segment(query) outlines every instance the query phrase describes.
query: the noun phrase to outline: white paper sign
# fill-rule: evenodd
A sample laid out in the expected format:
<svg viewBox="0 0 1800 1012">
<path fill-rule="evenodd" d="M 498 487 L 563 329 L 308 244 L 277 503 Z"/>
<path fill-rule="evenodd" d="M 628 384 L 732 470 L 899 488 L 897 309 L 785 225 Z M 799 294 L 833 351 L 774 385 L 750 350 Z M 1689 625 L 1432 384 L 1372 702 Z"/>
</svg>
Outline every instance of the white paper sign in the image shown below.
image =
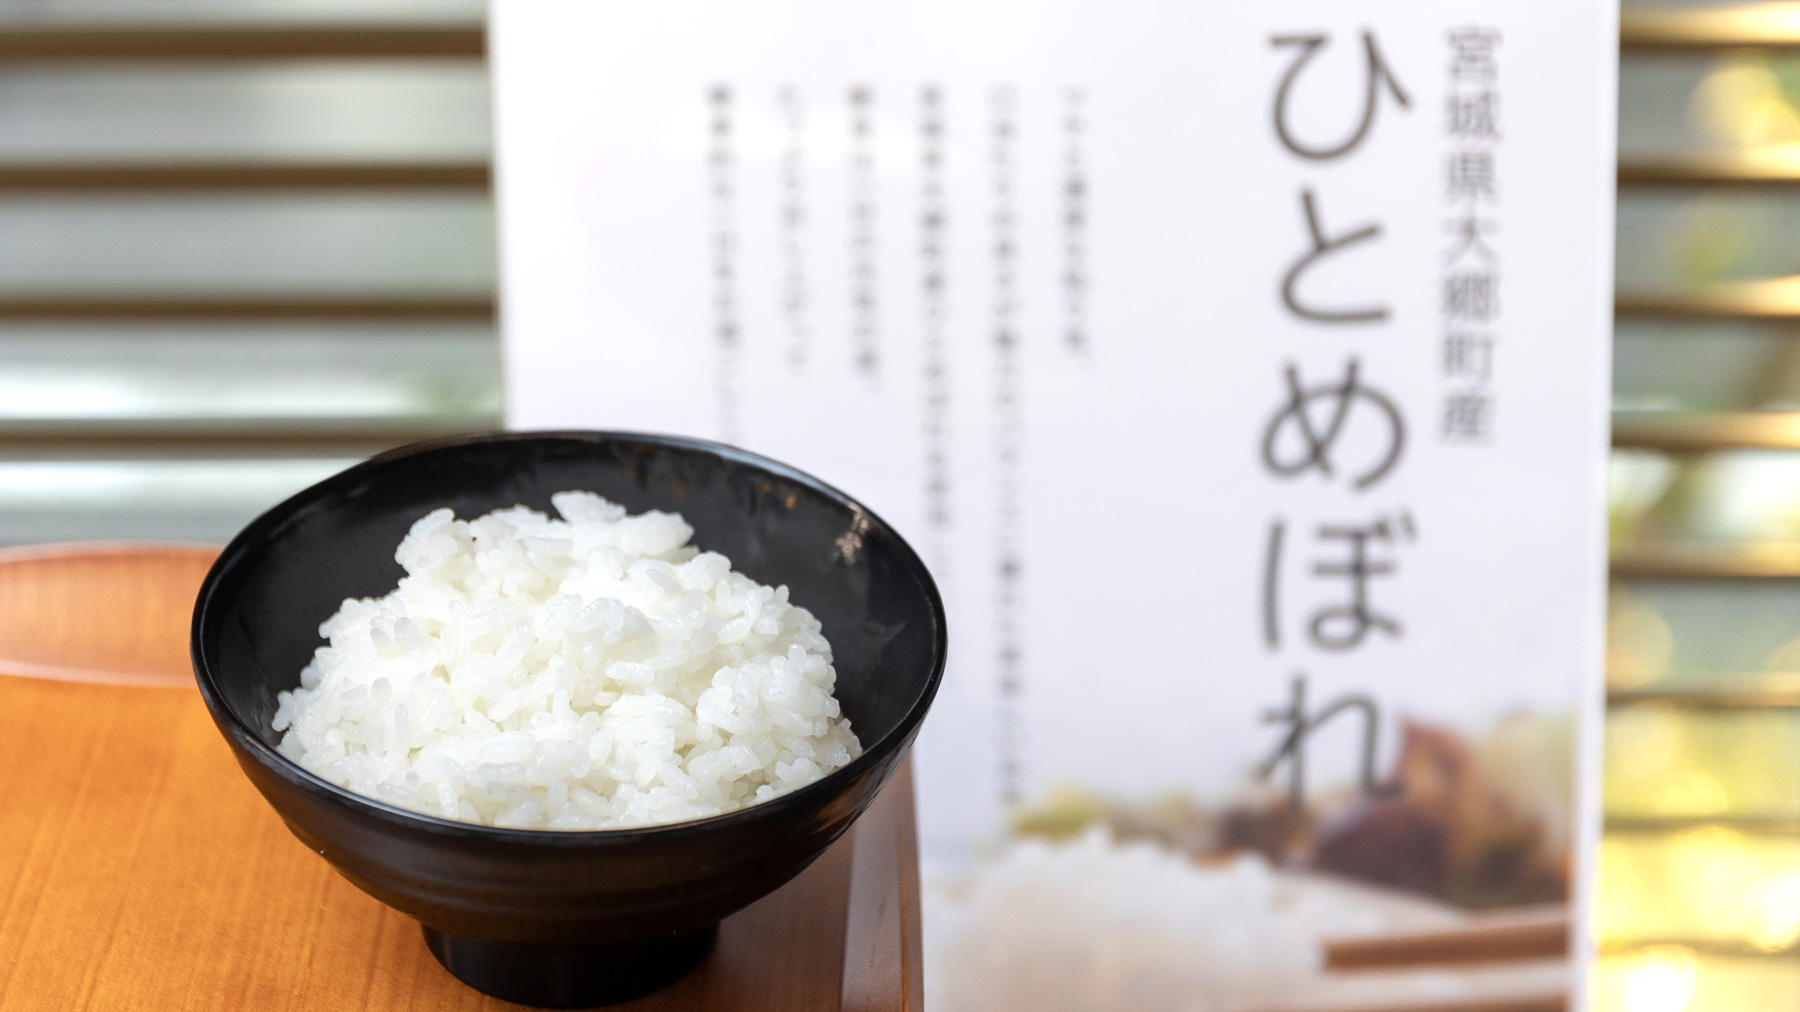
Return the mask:
<svg viewBox="0 0 1800 1012">
<path fill-rule="evenodd" d="M 1170 912 L 1039 888 L 1064 873 L 1209 903 L 1250 881 L 1324 891 L 1314 935 L 1433 925 L 1472 909 L 1578 896 L 1597 807 L 1590 779 L 1600 689 L 1616 24 L 1611 1 L 1188 5 L 1141 0 L 1017 3 L 660 0 L 652 5 L 496 0 L 492 17 L 509 425 L 667 431 L 723 438 L 811 471 L 864 500 L 916 543 L 940 579 L 951 612 L 952 667 L 916 751 L 927 872 L 955 886 L 927 910 L 933 1007 L 1148 1007 L 1169 987 L 1222 996 L 1198 1008 L 1301 1007 L 1324 988 L 1312 963 L 1211 967 L 1192 952 L 1225 943 Z M 1157 928 L 1187 968 L 1161 969 L 1148 942 L 1106 1002 L 1096 939 L 1045 924 L 1112 917 Z M 1158 842 L 1154 855 L 1093 837 L 1055 846 L 1020 842 L 1097 826 Z M 1064 979 L 1027 1005 L 1010 979 Z M 1007 881 L 1047 899 L 1029 917 L 1008 898 Z M 1059 944 L 1088 955 L 1030 963 Z"/>
</svg>

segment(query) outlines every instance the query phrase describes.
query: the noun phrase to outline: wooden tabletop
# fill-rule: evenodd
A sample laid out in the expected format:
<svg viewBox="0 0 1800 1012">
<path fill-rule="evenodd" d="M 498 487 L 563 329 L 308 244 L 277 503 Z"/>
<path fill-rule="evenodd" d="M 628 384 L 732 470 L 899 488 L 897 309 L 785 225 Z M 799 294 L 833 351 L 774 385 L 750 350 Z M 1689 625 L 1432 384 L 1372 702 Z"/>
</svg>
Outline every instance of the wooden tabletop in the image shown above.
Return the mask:
<svg viewBox="0 0 1800 1012">
<path fill-rule="evenodd" d="M 6 782 L 0 820 L 0 1009 L 467 1010 L 517 1008 L 456 982 L 426 951 L 417 923 L 360 892 L 294 838 L 241 773 L 193 687 L 186 660 L 187 615 L 214 549 L 160 546 L 74 546 L 62 549 L 0 552 L 0 774 Z M 852 831 L 796 880 L 723 923 L 716 951 L 696 970 L 663 992 L 612 1008 L 634 1012 L 765 1010 L 917 1011 L 922 1004 L 917 855 L 910 767 L 905 764 Z"/>
</svg>

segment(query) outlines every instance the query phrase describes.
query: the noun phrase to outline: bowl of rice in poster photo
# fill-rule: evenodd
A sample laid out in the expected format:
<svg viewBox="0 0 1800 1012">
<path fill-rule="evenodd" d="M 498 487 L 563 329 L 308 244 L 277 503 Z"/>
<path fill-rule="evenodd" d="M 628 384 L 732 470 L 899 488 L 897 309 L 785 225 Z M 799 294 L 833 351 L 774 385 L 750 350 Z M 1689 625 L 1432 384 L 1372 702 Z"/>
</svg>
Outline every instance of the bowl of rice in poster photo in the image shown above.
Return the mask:
<svg viewBox="0 0 1800 1012">
<path fill-rule="evenodd" d="M 297 837 L 360 889 L 421 922 L 429 949 L 452 974 L 483 992 L 528 1005 L 575 1007 L 627 1000 L 673 982 L 707 955 L 721 920 L 790 881 L 851 826 L 909 749 L 943 676 L 947 647 L 943 601 L 920 558 L 890 526 L 847 495 L 797 470 L 734 448 L 687 438 L 594 432 L 494 433 L 405 447 L 367 460 L 299 493 L 253 521 L 224 550 L 200 589 L 190 634 L 193 665 L 203 699 L 245 773 Z"/>
</svg>

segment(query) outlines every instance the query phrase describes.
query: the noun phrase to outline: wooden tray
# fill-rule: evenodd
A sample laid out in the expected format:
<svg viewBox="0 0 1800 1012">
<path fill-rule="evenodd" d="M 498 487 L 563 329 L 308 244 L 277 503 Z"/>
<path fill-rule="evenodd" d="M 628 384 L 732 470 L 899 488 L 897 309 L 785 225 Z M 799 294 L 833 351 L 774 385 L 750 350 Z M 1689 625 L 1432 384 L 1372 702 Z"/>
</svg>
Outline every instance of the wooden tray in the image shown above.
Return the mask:
<svg viewBox="0 0 1800 1012">
<path fill-rule="evenodd" d="M 0 929 L 0 1009 L 466 1010 L 520 1008 L 471 990 L 444 971 L 426 951 L 418 924 L 361 893 L 295 839 L 240 772 L 191 684 L 186 658 L 187 613 L 214 549 L 160 546 L 72 546 L 0 554 Z M 905 764 L 853 830 L 796 880 L 723 923 L 717 949 L 698 969 L 662 993 L 611 1008 L 633 1012 L 761 1010 L 919 1010 L 922 1004 L 917 853 L 910 766 Z"/>
</svg>

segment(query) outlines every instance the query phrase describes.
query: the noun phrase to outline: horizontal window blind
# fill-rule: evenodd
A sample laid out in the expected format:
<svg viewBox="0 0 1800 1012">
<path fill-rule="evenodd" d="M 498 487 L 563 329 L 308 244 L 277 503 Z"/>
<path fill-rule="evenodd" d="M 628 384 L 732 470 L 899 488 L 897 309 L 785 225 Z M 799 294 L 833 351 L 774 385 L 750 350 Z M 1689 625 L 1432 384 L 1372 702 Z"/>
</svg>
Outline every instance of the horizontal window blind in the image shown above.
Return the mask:
<svg viewBox="0 0 1800 1012">
<path fill-rule="evenodd" d="M 1627 5 L 1622 7 L 1611 528 L 1614 581 L 1610 607 L 1604 837 L 1597 913 L 1603 956 L 1595 980 L 1596 1008 L 1622 1011 L 1657 995 L 1688 1010 L 1791 1006 L 1800 989 L 1800 920 L 1775 900 L 1800 879 L 1800 627 L 1800 260 L 1800 24 L 1791 5 Z"/>
<path fill-rule="evenodd" d="M 0 2 L 0 496 L 0 545 L 103 538 L 221 541 L 274 501 L 373 452 L 418 439 L 496 427 L 500 414 L 489 115 L 482 4 L 452 0 L 7 0 Z"/>
</svg>

